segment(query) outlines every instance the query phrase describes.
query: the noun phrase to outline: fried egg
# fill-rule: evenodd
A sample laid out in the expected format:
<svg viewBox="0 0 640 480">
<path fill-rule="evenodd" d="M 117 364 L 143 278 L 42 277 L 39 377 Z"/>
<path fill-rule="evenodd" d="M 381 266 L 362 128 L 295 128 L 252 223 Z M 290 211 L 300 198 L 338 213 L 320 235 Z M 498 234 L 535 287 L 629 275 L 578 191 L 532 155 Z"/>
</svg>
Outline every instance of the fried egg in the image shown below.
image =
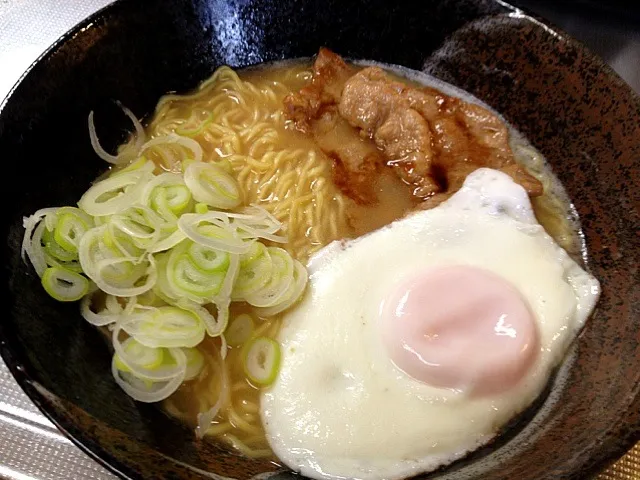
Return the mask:
<svg viewBox="0 0 640 480">
<path fill-rule="evenodd" d="M 468 176 L 462 189 L 437 208 L 414 213 L 383 228 L 351 241 L 333 242 L 316 254 L 309 263 L 309 288 L 299 305 L 285 315 L 278 339 L 282 348 L 281 370 L 274 384 L 261 395 L 261 415 L 269 443 L 278 458 L 290 468 L 312 478 L 399 479 L 430 471 L 455 460 L 492 439 L 505 423 L 524 409 L 541 393 L 553 368 L 557 366 L 594 307 L 599 294 L 599 282 L 571 259 L 538 224 L 525 191 L 502 172 L 481 168 Z"/>
</svg>

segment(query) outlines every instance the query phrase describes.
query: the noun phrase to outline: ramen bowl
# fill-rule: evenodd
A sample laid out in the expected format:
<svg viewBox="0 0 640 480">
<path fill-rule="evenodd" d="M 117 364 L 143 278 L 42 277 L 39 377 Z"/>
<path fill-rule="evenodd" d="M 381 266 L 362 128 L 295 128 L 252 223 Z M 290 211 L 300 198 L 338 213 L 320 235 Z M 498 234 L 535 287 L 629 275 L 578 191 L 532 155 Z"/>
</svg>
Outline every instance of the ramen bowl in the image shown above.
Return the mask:
<svg viewBox="0 0 640 480">
<path fill-rule="evenodd" d="M 640 180 L 640 99 L 608 66 L 567 35 L 535 17 L 497 0 L 438 1 L 389 4 L 383 0 L 322 3 L 260 0 L 122 1 L 103 9 L 66 34 L 31 67 L 0 108 L 0 156 L 6 164 L 3 285 L 8 311 L 0 321 L 0 352 L 15 377 L 34 403 L 81 448 L 123 478 L 249 478 L 266 473 L 276 478 L 297 478 L 285 469 L 240 456 L 209 441 L 196 441 L 192 431 L 153 406 L 134 402 L 121 391 L 109 374 L 110 354 L 100 333 L 81 319 L 76 304 L 58 304 L 42 291 L 38 277 L 21 261 L 22 218 L 46 204 L 72 205 L 105 167 L 92 151 L 87 132 L 87 112 L 94 110 L 100 117 L 99 136 L 110 151 L 124 140 L 129 127 L 112 101 L 119 100 L 139 117 L 148 116 L 163 93 L 189 91 L 221 65 L 240 67 L 278 60 L 312 56 L 323 45 L 351 59 L 366 59 L 420 70 L 468 91 L 498 111 L 545 155 L 569 195 L 581 220 L 587 252 L 584 265 L 601 281 L 602 291 L 598 306 L 542 396 L 491 444 L 425 477 L 443 479 L 532 479 L 583 478 L 624 452 L 640 435 L 640 292 L 638 288 Z"/>
</svg>

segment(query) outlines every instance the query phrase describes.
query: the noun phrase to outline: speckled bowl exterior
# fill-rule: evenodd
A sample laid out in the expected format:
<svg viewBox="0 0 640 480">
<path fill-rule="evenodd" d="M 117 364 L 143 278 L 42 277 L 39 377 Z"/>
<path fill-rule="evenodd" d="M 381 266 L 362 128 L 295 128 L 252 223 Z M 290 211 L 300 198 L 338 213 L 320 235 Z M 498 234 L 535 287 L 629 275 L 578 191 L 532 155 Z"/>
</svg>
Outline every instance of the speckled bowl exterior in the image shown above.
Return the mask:
<svg viewBox="0 0 640 480">
<path fill-rule="evenodd" d="M 313 55 L 323 45 L 351 58 L 365 58 L 421 69 L 471 92 L 499 111 L 546 155 L 568 192 L 582 221 L 591 270 L 602 282 L 602 295 L 598 307 L 544 396 L 491 445 L 446 468 L 424 477 L 436 479 L 531 480 L 585 478 L 640 437 L 640 290 L 639 285 L 640 99 L 601 61 L 563 33 L 498 0 L 437 0 L 420 2 L 256 0 L 124 0 L 106 8 L 63 37 L 29 71 L 0 108 L 0 154 L 5 170 L 5 199 L 2 291 L 9 304 L 0 320 L 0 352 L 24 390 L 45 413 L 82 448 L 125 478 L 195 479 L 217 477 L 247 478 L 276 469 L 268 463 L 244 459 L 210 443 L 195 441 L 193 433 L 151 406 L 134 403 L 114 384 L 109 372 L 109 352 L 100 334 L 80 318 L 77 305 L 62 305 L 46 297 L 35 274 L 20 261 L 21 219 L 42 206 L 73 204 L 105 166 L 92 152 L 86 128 L 87 112 L 95 109 L 99 135 L 110 149 L 123 140 L 128 125 L 112 101 L 120 100 L 140 116 L 150 114 L 162 93 L 191 89 L 223 63 L 236 67 L 267 61 Z M 296 478 L 286 471 L 276 471 L 276 478 Z"/>
</svg>

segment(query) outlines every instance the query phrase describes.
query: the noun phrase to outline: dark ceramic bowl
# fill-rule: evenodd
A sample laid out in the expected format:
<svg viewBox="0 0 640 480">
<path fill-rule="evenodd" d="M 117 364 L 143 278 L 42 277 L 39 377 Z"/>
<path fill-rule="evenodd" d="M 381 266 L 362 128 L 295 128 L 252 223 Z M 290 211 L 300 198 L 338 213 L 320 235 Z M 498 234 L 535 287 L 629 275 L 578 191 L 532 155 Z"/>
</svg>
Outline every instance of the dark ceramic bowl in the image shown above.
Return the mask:
<svg viewBox="0 0 640 480">
<path fill-rule="evenodd" d="M 419 2 L 255 0 L 117 1 L 68 33 L 34 65 L 0 108 L 0 151 L 9 198 L 5 202 L 2 288 L 7 310 L 0 320 L 1 354 L 28 396 L 78 445 L 115 472 L 129 478 L 205 478 L 206 472 L 245 479 L 274 467 L 236 456 L 209 443 L 196 442 L 191 432 L 152 407 L 133 402 L 114 383 L 109 373 L 109 353 L 99 333 L 80 318 L 77 305 L 62 305 L 50 299 L 40 287 L 37 276 L 20 261 L 21 219 L 42 206 L 74 203 L 105 166 L 92 152 L 87 133 L 87 112 L 97 110 L 101 137 L 110 149 L 123 140 L 127 124 L 112 103 L 117 98 L 140 116 L 150 113 L 161 94 L 193 88 L 223 63 L 238 67 L 266 61 L 312 55 L 323 44 L 348 57 L 373 59 L 423 70 L 473 93 L 500 112 L 545 154 L 566 187 L 581 218 L 593 273 L 602 281 L 603 291 L 599 305 L 546 395 L 496 443 L 428 477 L 443 479 L 536 479 L 583 478 L 638 439 L 640 428 L 640 350 L 639 231 L 640 100 L 607 66 L 566 35 L 498 0 L 436 0 Z"/>
</svg>

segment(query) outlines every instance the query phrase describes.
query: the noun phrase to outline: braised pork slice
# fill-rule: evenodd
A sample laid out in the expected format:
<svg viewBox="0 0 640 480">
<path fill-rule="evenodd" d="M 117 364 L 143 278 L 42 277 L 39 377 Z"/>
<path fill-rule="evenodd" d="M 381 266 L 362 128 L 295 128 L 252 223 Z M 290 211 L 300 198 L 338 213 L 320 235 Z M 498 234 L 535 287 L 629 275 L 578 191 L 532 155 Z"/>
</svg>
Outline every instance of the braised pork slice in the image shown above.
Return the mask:
<svg viewBox="0 0 640 480">
<path fill-rule="evenodd" d="M 349 65 L 339 56 L 323 47 L 315 59 L 311 83 L 298 92 L 287 96 L 284 101 L 286 116 L 297 129 L 312 135 L 319 146 L 334 161 L 334 181 L 340 190 L 359 204 L 374 204 L 377 200 L 374 186 L 382 168 L 390 166 L 404 182 L 412 186 L 413 194 L 425 201 L 425 208 L 435 206 L 459 189 L 467 175 L 479 167 L 489 167 L 501 170 L 508 174 L 532 196 L 542 195 L 542 184 L 516 162 L 509 144 L 509 132 L 504 122 L 485 108 L 448 95 L 431 87 L 418 88 L 395 80 L 378 67 L 369 67 L 359 70 Z"/>
<path fill-rule="evenodd" d="M 452 193 L 459 189 L 467 174 L 482 166 L 503 170 L 527 189 L 528 193 L 533 196 L 542 194 L 542 185 L 515 162 L 509 143 L 509 135 L 506 125 L 496 116 L 485 108 L 446 95 L 432 88 L 418 89 L 394 80 L 379 67 L 368 67 L 352 76 L 345 84 L 339 105 L 339 112 L 347 121 L 372 139 L 384 153 L 388 164 L 394 166 L 402 179 L 416 187 L 414 193 L 420 197 L 427 198 L 439 192 Z"/>
<path fill-rule="evenodd" d="M 352 125 L 362 130 L 365 135 L 373 139 L 378 147 L 383 151 L 389 165 L 393 166 L 404 181 L 417 187 L 415 191 L 416 196 L 427 197 L 441 190 L 440 186 L 433 176 L 431 166 L 433 161 L 432 134 L 427 121 L 412 105 L 411 97 L 416 103 L 417 91 L 409 98 L 407 91 L 413 89 L 399 82 L 389 81 L 388 76 L 379 68 L 370 66 L 350 78 L 345 84 L 339 106 L 340 115 Z"/>
<path fill-rule="evenodd" d="M 298 130 L 312 135 L 318 145 L 333 161 L 333 180 L 337 187 L 346 195 L 359 204 L 375 204 L 377 199 L 374 189 L 376 178 L 384 164 L 383 155 L 369 139 L 360 135 L 359 131 L 338 114 L 338 107 L 345 82 L 357 72 L 354 68 L 346 64 L 342 58 L 329 50 L 321 48 L 313 65 L 313 76 L 310 84 L 302 88 L 300 92 L 288 95 L 284 100 L 286 118 L 290 119 Z"/>
<path fill-rule="evenodd" d="M 285 115 L 294 122 L 296 128 L 304 132 L 311 132 L 311 122 L 318 118 L 327 107 L 335 106 L 339 103 L 345 82 L 357 71 L 348 65 L 340 56 L 325 48 L 320 48 L 313 65 L 311 82 L 297 93 L 286 96 L 284 100 Z"/>
<path fill-rule="evenodd" d="M 358 204 L 365 205 L 373 205 L 378 201 L 374 190 L 376 181 L 381 170 L 384 166 L 384 159 L 381 153 L 370 140 L 359 135 L 358 131 L 339 115 L 337 108 L 333 107 L 324 111 L 312 124 L 312 133 L 317 144 L 333 161 L 333 181 L 342 192 Z"/>
</svg>

